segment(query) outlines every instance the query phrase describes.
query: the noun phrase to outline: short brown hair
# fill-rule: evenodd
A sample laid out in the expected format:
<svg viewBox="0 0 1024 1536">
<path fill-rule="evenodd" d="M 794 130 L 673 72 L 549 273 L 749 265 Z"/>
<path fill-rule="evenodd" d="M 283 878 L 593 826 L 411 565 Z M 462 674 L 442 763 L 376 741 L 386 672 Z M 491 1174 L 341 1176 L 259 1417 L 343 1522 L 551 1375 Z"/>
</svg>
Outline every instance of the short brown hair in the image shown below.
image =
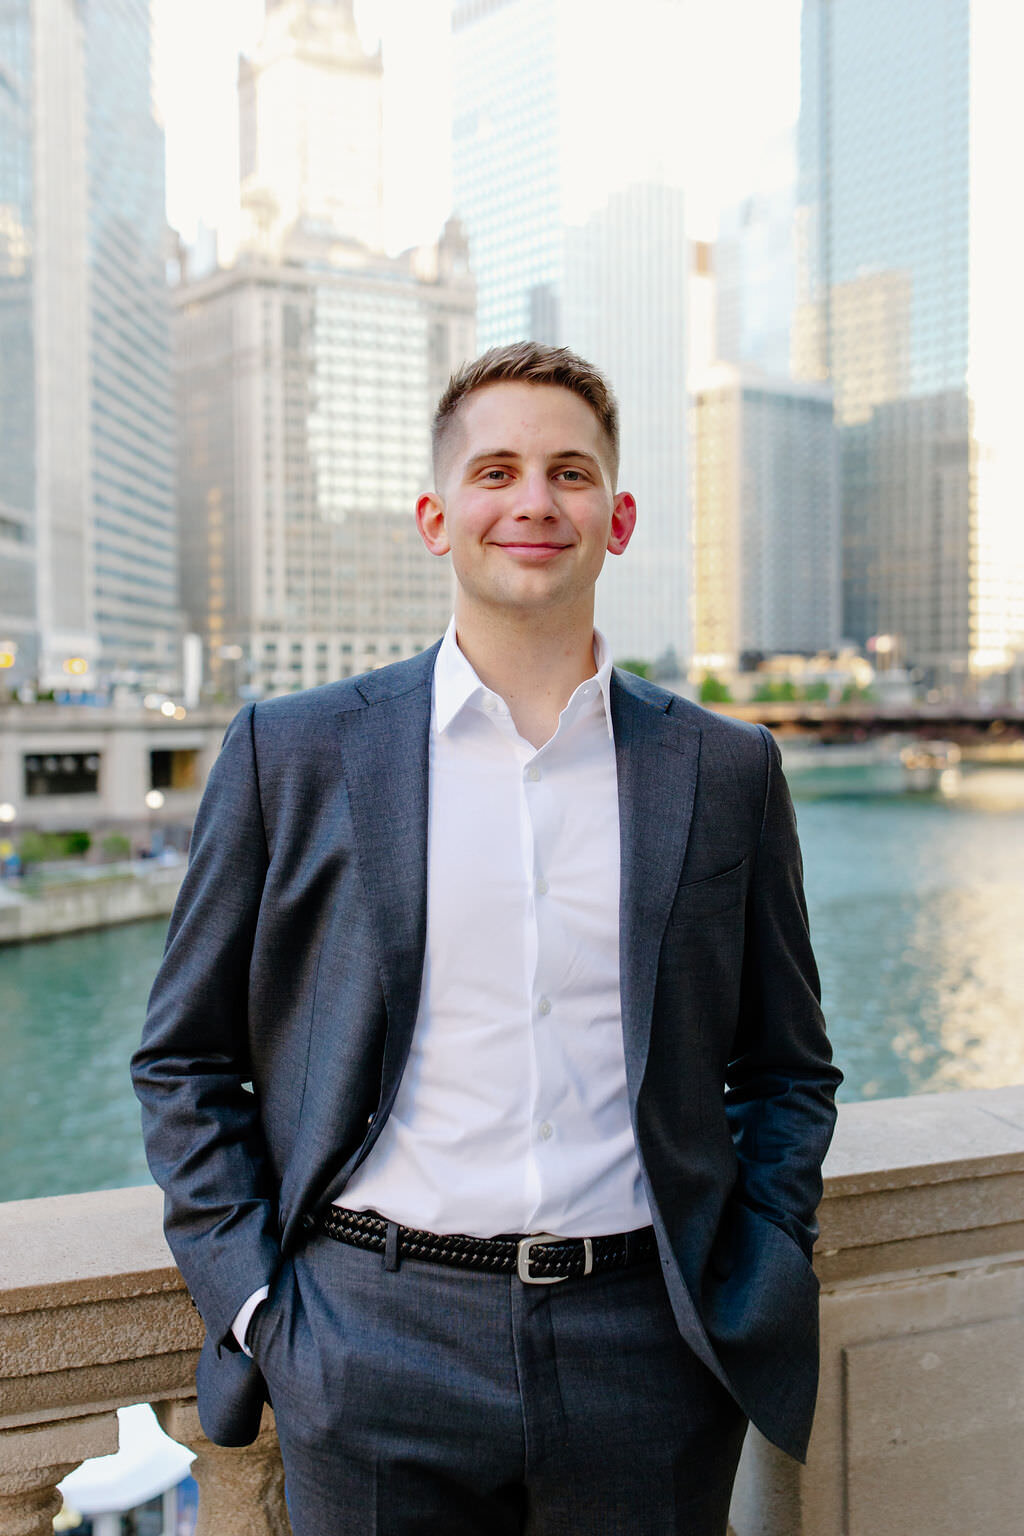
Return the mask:
<svg viewBox="0 0 1024 1536">
<path fill-rule="evenodd" d="M 560 387 L 568 390 L 584 400 L 594 412 L 611 449 L 613 489 L 617 477 L 619 457 L 619 416 L 617 402 L 610 386 L 598 369 L 566 348 L 525 341 L 490 349 L 475 360 L 465 364 L 452 376 L 437 405 L 431 429 L 434 471 L 436 476 L 443 445 L 462 402 L 471 394 L 489 385 L 505 382 L 519 382 Z"/>
</svg>

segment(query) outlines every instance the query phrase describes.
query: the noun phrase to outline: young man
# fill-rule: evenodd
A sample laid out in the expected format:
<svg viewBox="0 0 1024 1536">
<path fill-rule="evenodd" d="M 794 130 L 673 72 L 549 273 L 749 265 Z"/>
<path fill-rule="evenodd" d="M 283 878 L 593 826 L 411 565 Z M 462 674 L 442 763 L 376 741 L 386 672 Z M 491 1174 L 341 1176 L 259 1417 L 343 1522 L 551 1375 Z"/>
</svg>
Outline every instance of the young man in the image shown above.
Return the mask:
<svg viewBox="0 0 1024 1536">
<path fill-rule="evenodd" d="M 433 555 L 451 554 L 457 590 L 453 625 L 429 653 L 354 680 L 244 708 L 230 727 L 198 815 L 189 865 L 134 1067 L 153 1173 L 167 1192 L 167 1237 L 208 1328 L 197 1381 L 206 1433 L 227 1445 L 252 1439 L 265 1395 L 275 1408 L 295 1536 L 340 1532 L 722 1536 L 747 1416 L 790 1454 L 804 1454 L 816 1392 L 817 1300 L 811 1252 L 835 1087 L 807 928 L 795 823 L 775 744 L 766 729 L 721 718 L 613 667 L 593 624 L 595 584 L 606 554 L 626 551 L 637 514 L 631 494 L 617 491 L 616 405 L 598 372 L 565 350 L 522 344 L 489 352 L 454 378 L 435 416 L 435 490 L 417 503 L 418 528 Z"/>
</svg>

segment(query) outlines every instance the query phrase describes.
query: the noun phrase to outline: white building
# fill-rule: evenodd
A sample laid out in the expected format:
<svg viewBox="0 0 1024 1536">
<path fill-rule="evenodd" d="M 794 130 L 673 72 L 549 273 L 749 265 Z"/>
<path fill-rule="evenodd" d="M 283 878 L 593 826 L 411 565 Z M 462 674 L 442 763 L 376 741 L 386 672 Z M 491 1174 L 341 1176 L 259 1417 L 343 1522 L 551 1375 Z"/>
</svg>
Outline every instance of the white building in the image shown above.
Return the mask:
<svg viewBox="0 0 1024 1536">
<path fill-rule="evenodd" d="M 466 227 L 478 293 L 478 340 L 481 348 L 526 338 L 572 347 L 608 373 L 621 407 L 623 452 L 620 486 L 636 493 L 640 515 L 634 541 L 621 561 L 609 560 L 598 588 L 598 616 L 618 656 L 656 661 L 672 650 L 681 661 L 688 655 L 688 534 L 685 407 L 687 254 L 681 188 L 683 131 L 678 71 L 684 43 L 684 7 L 676 0 L 636 0 L 626 27 L 618 8 L 596 7 L 585 0 L 456 0 L 453 12 L 454 63 L 453 180 L 456 212 Z"/>
<path fill-rule="evenodd" d="M 413 521 L 416 498 L 431 486 L 430 425 L 436 401 L 454 370 L 474 351 L 474 293 L 462 230 L 452 219 L 437 245 L 391 257 L 381 251 L 380 56 L 362 50 L 349 0 L 279 0 L 268 9 L 264 38 L 240 72 L 244 209 L 250 216 L 242 248 L 231 266 L 183 282 L 177 291 L 176 354 L 183 601 L 207 656 L 207 683 L 223 697 L 312 686 L 416 653 L 441 635 L 452 609 L 450 565 L 425 551 Z"/>
<path fill-rule="evenodd" d="M 278 252 L 296 226 L 311 234 L 328 232 L 335 238 L 344 235 L 372 249 L 381 249 L 383 222 L 382 113 L 382 60 L 380 52 L 366 53 L 355 26 L 352 0 L 267 0 L 264 31 L 251 55 L 240 60 L 239 77 L 241 203 L 244 242 Z"/>
</svg>

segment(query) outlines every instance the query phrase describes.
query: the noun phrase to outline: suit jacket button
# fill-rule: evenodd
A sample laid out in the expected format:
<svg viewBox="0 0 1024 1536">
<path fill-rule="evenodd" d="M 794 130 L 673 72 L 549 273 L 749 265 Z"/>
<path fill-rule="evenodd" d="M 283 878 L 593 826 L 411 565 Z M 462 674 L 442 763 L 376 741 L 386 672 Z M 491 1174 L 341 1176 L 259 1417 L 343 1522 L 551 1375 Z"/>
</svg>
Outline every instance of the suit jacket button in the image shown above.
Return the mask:
<svg viewBox="0 0 1024 1536">
<path fill-rule="evenodd" d="M 309 1213 L 304 1213 L 301 1219 L 302 1227 L 307 1231 L 315 1230 L 316 1224 L 315 1218 Z"/>
</svg>

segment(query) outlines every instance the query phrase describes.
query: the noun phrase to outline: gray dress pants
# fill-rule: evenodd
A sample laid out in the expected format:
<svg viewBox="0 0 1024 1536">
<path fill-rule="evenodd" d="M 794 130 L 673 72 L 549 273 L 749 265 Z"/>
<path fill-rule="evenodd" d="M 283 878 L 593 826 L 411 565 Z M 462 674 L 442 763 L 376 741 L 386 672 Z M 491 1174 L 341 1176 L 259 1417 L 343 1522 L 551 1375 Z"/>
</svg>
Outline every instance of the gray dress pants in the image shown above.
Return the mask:
<svg viewBox="0 0 1024 1536">
<path fill-rule="evenodd" d="M 254 1354 L 269 1384 L 284 1460 L 288 1501 L 295 1536 L 513 1536 L 725 1536 L 729 1499 L 747 1421 L 729 1395 L 683 1342 L 672 1315 L 657 1260 L 627 1269 L 546 1286 L 405 1259 L 397 1269 L 386 1270 L 383 1257 L 317 1236 L 283 1267 L 249 1334 Z"/>
</svg>

